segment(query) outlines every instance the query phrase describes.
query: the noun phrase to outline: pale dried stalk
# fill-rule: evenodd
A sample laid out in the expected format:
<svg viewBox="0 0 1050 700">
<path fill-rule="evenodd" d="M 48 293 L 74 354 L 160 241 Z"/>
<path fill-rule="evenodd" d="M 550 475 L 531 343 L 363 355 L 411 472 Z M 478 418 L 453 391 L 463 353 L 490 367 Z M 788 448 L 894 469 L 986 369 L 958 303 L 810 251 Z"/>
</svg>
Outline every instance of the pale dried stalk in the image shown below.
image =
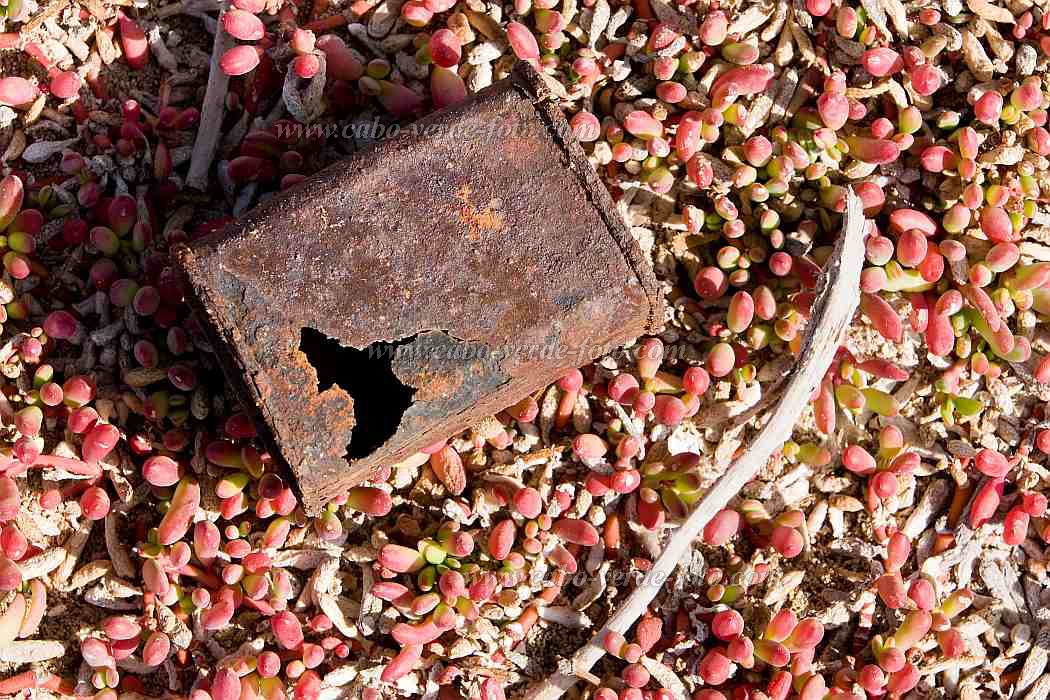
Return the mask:
<svg viewBox="0 0 1050 700">
<path fill-rule="evenodd" d="M 190 165 L 186 180 L 187 185 L 199 190 L 206 190 L 208 183 L 208 176 L 221 134 L 221 125 L 224 114 L 225 99 L 228 91 L 229 76 L 220 68 L 219 63 L 224 53 L 233 46 L 233 40 L 222 27 L 221 21 L 227 5 L 224 1 L 218 18 L 219 22 L 215 35 L 209 67 L 209 76 L 202 108 L 201 118 L 193 148 Z"/>
<path fill-rule="evenodd" d="M 859 279 L 864 257 L 864 219 L 861 201 L 850 188 L 848 195 L 842 234 L 827 265 L 799 355 L 799 360 L 788 381 L 778 405 L 750 447 L 713 486 L 679 529 L 674 532 L 644 580 L 586 645 L 578 650 L 572 658 L 572 674 L 556 673 L 529 689 L 525 697 L 529 700 L 556 700 L 579 680 L 578 674 L 587 673 L 605 654 L 602 641 L 609 631 L 625 634 L 651 602 L 707 524 L 755 475 L 771 456 L 790 436 L 795 422 L 828 369 L 839 347 L 843 332 L 849 326 L 859 302 Z"/>
<path fill-rule="evenodd" d="M 69 590 L 77 589 L 92 583 L 102 578 L 113 571 L 112 563 L 109 560 L 101 559 L 92 561 L 81 567 L 73 574 L 66 587 Z"/>
<path fill-rule="evenodd" d="M 1014 687 L 1014 696 L 1019 697 L 1043 675 L 1050 657 L 1047 650 L 1050 645 L 1050 630 L 1045 626 L 1039 630 L 1034 643 L 1026 658 Z"/>
<path fill-rule="evenodd" d="M 32 557 L 20 563 L 19 568 L 21 571 L 23 580 L 29 580 L 47 575 L 64 563 L 67 555 L 64 548 L 55 547 Z"/>
<path fill-rule="evenodd" d="M 94 521 L 84 518 L 62 546 L 65 553 L 64 559 L 52 574 L 52 584 L 60 588 L 72 574 L 77 562 L 85 547 L 91 533 Z"/>
<path fill-rule="evenodd" d="M 678 676 L 666 665 L 648 656 L 643 656 L 640 660 L 640 662 L 656 681 L 666 690 L 671 693 L 673 700 L 688 700 L 689 696 L 684 684 Z"/>
<path fill-rule="evenodd" d="M 119 577 L 131 579 L 135 576 L 136 570 L 127 550 L 121 542 L 117 531 L 118 525 L 117 520 L 118 516 L 116 512 L 110 512 L 104 518 L 104 536 L 106 548 L 114 570 Z"/>
<path fill-rule="evenodd" d="M 48 660 L 62 656 L 66 653 L 65 645 L 60 641 L 54 640 L 21 640 L 11 642 L 0 648 L 0 661 L 7 663 L 34 663 Z"/>
</svg>

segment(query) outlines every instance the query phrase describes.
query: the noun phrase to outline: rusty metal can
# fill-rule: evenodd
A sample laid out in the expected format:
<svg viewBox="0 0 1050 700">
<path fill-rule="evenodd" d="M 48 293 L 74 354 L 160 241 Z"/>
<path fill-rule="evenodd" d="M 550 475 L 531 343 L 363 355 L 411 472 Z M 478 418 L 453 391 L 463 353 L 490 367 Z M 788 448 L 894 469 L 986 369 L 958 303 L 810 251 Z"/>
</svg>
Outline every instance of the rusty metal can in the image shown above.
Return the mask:
<svg viewBox="0 0 1050 700">
<path fill-rule="evenodd" d="M 663 307 L 652 272 L 539 76 L 523 63 L 510 76 L 455 107 L 430 115 L 267 201 L 226 229 L 175 251 L 190 297 L 230 382 L 259 421 L 262 439 L 296 476 L 307 512 L 315 512 L 328 500 L 390 465 L 495 413 L 578 366 L 661 325 Z"/>
</svg>

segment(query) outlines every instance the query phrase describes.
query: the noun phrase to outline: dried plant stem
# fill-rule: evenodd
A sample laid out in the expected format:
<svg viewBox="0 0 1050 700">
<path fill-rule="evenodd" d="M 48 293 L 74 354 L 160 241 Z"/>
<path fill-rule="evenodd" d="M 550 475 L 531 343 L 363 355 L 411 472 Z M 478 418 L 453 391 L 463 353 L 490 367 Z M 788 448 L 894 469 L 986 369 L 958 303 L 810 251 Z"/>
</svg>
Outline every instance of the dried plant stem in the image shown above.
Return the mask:
<svg viewBox="0 0 1050 700">
<path fill-rule="evenodd" d="M 209 76 L 202 108 L 201 118 L 191 157 L 190 165 L 186 181 L 188 186 L 204 191 L 208 184 L 208 176 L 220 138 L 229 78 L 219 65 L 220 59 L 233 45 L 232 38 L 222 29 L 221 21 L 227 5 L 224 1 L 219 16 L 219 23 L 216 30 L 209 67 Z"/>
<path fill-rule="evenodd" d="M 751 446 L 714 485 L 679 529 L 674 532 L 644 580 L 586 645 L 578 650 L 572 658 L 572 674 L 556 673 L 529 689 L 526 695 L 527 700 L 556 700 L 579 680 L 578 674 L 586 673 L 605 653 L 601 642 L 608 631 L 625 634 L 652 601 L 705 526 L 755 475 L 771 456 L 790 436 L 797 418 L 827 371 L 840 345 L 842 334 L 851 322 L 859 302 L 859 280 L 864 257 L 864 219 L 861 200 L 849 189 L 842 234 L 827 265 L 799 355 L 799 360 L 788 381 L 779 403 Z"/>
<path fill-rule="evenodd" d="M 21 29 L 21 34 L 26 37 L 41 26 L 47 19 L 58 16 L 71 2 L 68 0 L 56 0 L 56 1 L 44 4 L 44 9 L 26 22 Z"/>
</svg>

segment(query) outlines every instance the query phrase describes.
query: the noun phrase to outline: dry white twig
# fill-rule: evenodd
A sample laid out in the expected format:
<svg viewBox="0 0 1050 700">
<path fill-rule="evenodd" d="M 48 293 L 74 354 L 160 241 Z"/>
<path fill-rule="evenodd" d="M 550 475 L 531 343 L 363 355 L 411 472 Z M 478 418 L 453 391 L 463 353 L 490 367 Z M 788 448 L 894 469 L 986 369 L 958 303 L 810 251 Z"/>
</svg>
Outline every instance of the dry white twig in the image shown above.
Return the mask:
<svg viewBox="0 0 1050 700">
<path fill-rule="evenodd" d="M 118 576 L 129 579 L 135 577 L 136 571 L 126 547 L 120 542 L 117 519 L 119 515 L 115 512 L 110 512 L 104 518 L 104 536 L 106 548 L 114 570 Z"/>
<path fill-rule="evenodd" d="M 63 545 L 62 549 L 65 553 L 64 559 L 52 574 L 52 583 L 57 587 L 63 586 L 72 573 L 78 560 L 88 541 L 94 522 L 85 518 L 79 524 Z"/>
<path fill-rule="evenodd" d="M 208 176 L 220 137 L 225 101 L 228 89 L 229 78 L 219 66 L 222 55 L 234 45 L 232 39 L 221 27 L 221 20 L 227 6 L 224 2 L 219 15 L 219 25 L 216 32 L 210 61 L 208 82 L 202 108 L 201 118 L 192 153 L 190 165 L 186 180 L 187 185 L 199 190 L 206 190 L 208 183 Z"/>
<path fill-rule="evenodd" d="M 66 654 L 65 644 L 57 640 L 19 640 L 10 642 L 6 645 L 0 648 L 0 661 L 7 663 L 34 663 L 56 658 Z"/>
<path fill-rule="evenodd" d="M 861 201 L 850 189 L 848 193 L 842 234 L 827 265 L 795 370 L 791 374 L 779 403 L 751 446 L 713 486 L 679 529 L 674 532 L 644 580 L 586 645 L 577 651 L 572 660 L 573 673 L 556 673 L 529 689 L 525 697 L 529 700 L 556 700 L 579 680 L 579 674 L 587 673 L 605 654 L 602 641 L 609 630 L 625 634 L 651 602 L 709 521 L 750 481 L 769 458 L 790 436 L 797 417 L 828 369 L 859 303 L 859 279 L 864 257 L 864 219 Z"/>
</svg>

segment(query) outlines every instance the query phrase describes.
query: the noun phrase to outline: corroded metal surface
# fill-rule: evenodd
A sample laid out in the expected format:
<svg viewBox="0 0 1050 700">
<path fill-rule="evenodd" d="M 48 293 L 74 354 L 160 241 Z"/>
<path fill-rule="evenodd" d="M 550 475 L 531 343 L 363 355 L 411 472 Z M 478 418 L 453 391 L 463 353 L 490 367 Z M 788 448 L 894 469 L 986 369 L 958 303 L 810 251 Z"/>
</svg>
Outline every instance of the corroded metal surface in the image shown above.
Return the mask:
<svg viewBox="0 0 1050 700">
<path fill-rule="evenodd" d="M 492 414 L 613 347 L 655 328 L 663 315 L 653 276 L 558 111 L 532 70 L 519 66 L 510 79 L 490 87 L 459 107 L 435 114 L 270 200 L 222 232 L 176 253 L 228 377 L 256 411 L 268 446 L 292 467 L 309 511 L 384 465 L 389 465 Z"/>
</svg>

